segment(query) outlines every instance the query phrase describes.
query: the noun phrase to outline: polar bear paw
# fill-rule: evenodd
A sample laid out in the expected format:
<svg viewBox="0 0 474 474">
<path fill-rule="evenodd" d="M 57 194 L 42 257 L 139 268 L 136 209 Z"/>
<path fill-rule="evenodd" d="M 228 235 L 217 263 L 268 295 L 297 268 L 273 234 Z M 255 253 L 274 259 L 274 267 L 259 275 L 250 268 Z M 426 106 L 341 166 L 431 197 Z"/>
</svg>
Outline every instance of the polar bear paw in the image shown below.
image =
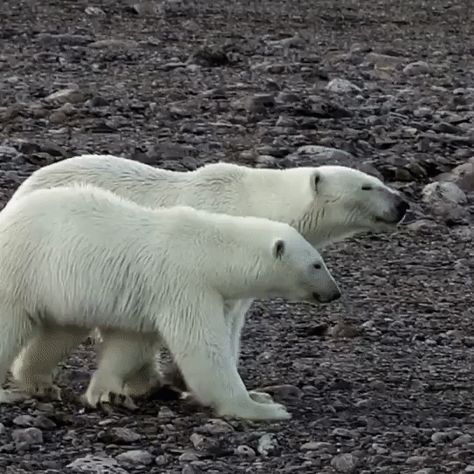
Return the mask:
<svg viewBox="0 0 474 474">
<path fill-rule="evenodd" d="M 121 407 L 125 408 L 129 410 L 135 410 L 139 408 L 133 401 L 131 397 L 127 395 L 119 393 L 115 393 L 108 390 L 100 391 L 87 392 L 84 397 L 85 401 L 90 407 L 95 408 L 105 408 L 110 406 Z"/>
<path fill-rule="evenodd" d="M 235 418 L 256 421 L 282 421 L 292 419 L 290 414 L 283 405 L 275 403 L 258 403 L 251 399 L 250 399 L 243 403 L 226 406 L 217 410 L 218 415 L 225 418 Z"/>
<path fill-rule="evenodd" d="M 266 404 L 270 404 L 274 403 L 273 399 L 270 394 L 263 392 L 253 390 L 248 392 L 252 400 L 259 403 Z"/>
<path fill-rule="evenodd" d="M 124 393 L 120 383 L 107 377 L 101 377 L 99 373 L 95 373 L 83 398 L 86 404 L 93 408 L 104 407 L 104 405 L 110 406 L 112 405 L 126 408 L 130 410 L 134 410 L 138 408 L 130 396 Z"/>
</svg>

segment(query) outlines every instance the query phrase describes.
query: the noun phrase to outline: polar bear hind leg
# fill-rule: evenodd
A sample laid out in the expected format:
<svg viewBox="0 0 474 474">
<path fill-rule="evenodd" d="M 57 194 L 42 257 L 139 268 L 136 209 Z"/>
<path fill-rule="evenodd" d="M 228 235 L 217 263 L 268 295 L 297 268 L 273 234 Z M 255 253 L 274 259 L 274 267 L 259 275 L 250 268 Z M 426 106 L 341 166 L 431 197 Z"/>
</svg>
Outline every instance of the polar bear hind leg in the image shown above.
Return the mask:
<svg viewBox="0 0 474 474">
<path fill-rule="evenodd" d="M 5 390 L 1 388 L 5 381 L 7 373 L 11 366 L 15 358 L 25 343 L 34 336 L 37 328 L 23 309 L 17 308 L 8 304 L 0 304 L 0 404 L 5 403 L 5 404 L 12 403 L 29 398 L 29 394 L 23 392 L 11 390 Z"/>
<path fill-rule="evenodd" d="M 160 314 L 159 328 L 160 333 L 184 377 L 186 383 L 195 398 L 203 405 L 213 407 L 216 411 L 218 416 L 254 420 L 287 420 L 292 417 L 286 410 L 284 406 L 274 403 L 258 403 L 251 398 L 238 372 L 229 343 L 230 333 L 229 326 L 225 320 L 222 304 L 209 302 L 203 305 L 204 297 L 199 307 L 190 308 L 186 311 L 179 309 L 173 314 Z M 191 313 L 193 321 L 188 321 Z"/>
<path fill-rule="evenodd" d="M 98 368 L 93 375 L 85 395 L 85 402 L 93 408 L 103 404 L 119 405 L 131 409 L 137 408 L 130 396 L 138 396 L 146 393 L 159 384 L 160 376 L 155 364 L 153 357 L 157 349 L 158 339 L 156 334 L 146 334 L 109 328 L 101 330 L 102 343 L 100 349 Z"/>
<path fill-rule="evenodd" d="M 60 388 L 53 384 L 53 372 L 57 365 L 61 361 L 86 338 L 91 330 L 83 328 L 67 326 L 63 327 L 58 325 L 49 324 L 40 328 L 39 332 L 28 342 L 14 362 L 11 370 L 15 381 L 22 390 L 33 396 L 61 400 Z"/>
</svg>

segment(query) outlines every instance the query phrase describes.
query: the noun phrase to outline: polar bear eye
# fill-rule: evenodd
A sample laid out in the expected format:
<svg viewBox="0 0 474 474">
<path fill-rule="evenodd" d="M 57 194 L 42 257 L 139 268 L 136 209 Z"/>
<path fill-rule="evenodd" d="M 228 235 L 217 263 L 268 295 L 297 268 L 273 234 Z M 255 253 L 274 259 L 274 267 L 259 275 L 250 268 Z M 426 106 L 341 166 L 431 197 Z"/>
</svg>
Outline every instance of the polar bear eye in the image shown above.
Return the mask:
<svg viewBox="0 0 474 474">
<path fill-rule="evenodd" d="M 363 185 L 361 188 L 361 190 L 368 191 L 373 189 L 371 185 Z"/>
<path fill-rule="evenodd" d="M 314 265 L 313 263 L 313 268 L 317 270 L 320 270 L 322 267 L 320 263 L 315 263 Z"/>
</svg>

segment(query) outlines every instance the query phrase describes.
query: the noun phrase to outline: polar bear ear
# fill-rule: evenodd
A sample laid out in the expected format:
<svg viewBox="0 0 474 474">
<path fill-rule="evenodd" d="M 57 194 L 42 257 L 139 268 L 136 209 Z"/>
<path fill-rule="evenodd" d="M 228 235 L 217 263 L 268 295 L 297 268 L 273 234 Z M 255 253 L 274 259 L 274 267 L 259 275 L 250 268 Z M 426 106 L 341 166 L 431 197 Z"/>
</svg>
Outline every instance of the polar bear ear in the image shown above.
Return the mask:
<svg viewBox="0 0 474 474">
<path fill-rule="evenodd" d="M 321 179 L 321 172 L 318 170 L 312 174 L 311 181 L 312 189 L 316 192 L 314 193 L 318 193 L 318 187 L 320 183 Z"/>
<path fill-rule="evenodd" d="M 285 243 L 283 240 L 279 239 L 274 242 L 273 247 L 273 256 L 278 259 L 281 259 L 285 252 Z"/>
</svg>

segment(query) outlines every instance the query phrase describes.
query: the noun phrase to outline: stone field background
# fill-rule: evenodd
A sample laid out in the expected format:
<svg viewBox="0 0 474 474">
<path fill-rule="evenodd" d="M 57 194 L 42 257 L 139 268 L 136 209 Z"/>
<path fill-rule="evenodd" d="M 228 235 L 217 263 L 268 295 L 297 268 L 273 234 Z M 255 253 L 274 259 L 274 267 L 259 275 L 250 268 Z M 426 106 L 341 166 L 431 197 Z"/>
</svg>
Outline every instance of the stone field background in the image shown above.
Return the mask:
<svg viewBox="0 0 474 474">
<path fill-rule="evenodd" d="M 333 1 L 307 0 L 165 1 L 134 4 L 119 0 L 3 0 L 0 4 L 0 198 L 5 203 L 19 183 L 38 167 L 81 153 L 112 153 L 170 169 L 187 170 L 219 159 L 254 166 L 282 167 L 336 163 L 357 167 L 376 174 L 406 194 L 413 206 L 404 224 L 392 235 L 362 236 L 325 249 L 323 255 L 345 293 L 345 302 L 319 308 L 276 301 L 257 302 L 252 308 L 243 335 L 241 373 L 248 388 L 271 386 L 276 399 L 287 404 L 294 418 L 288 423 L 263 424 L 215 420 L 211 412 L 161 397 L 141 403 L 138 412 L 85 410 L 79 400 L 95 364 L 94 346 L 87 342 L 59 367 L 58 382 L 63 390 L 64 402 L 29 401 L 17 406 L 0 406 L 0 471 L 9 474 L 38 473 L 303 473 L 426 474 L 474 472 L 474 331 L 473 327 L 474 121 L 474 5 L 469 0 Z"/>
</svg>

